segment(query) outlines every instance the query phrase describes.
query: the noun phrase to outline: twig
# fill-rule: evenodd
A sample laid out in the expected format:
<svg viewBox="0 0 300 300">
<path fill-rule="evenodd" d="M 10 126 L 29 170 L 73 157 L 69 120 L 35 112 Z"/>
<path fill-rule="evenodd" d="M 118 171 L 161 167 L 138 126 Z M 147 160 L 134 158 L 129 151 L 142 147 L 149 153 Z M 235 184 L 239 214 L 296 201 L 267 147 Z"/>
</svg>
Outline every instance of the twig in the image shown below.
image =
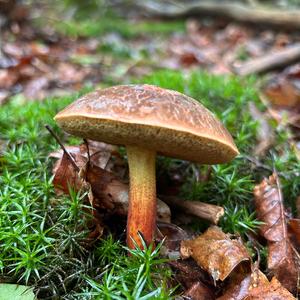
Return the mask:
<svg viewBox="0 0 300 300">
<path fill-rule="evenodd" d="M 71 163 L 74 168 L 76 172 L 79 172 L 80 170 L 78 166 L 76 164 L 73 158 L 68 152 L 62 143 L 49 125 L 45 125 L 45 127 L 54 138 L 60 146 L 65 154 L 66 154 Z"/>
<path fill-rule="evenodd" d="M 242 76 L 246 76 L 252 74 L 261 73 L 280 68 L 287 66 L 299 60 L 300 56 L 300 43 L 288 47 L 280 51 L 269 53 L 261 57 L 249 60 L 240 66 L 234 69 L 234 72 Z M 300 14 L 299 17 L 300 19 Z"/>
<path fill-rule="evenodd" d="M 273 172 L 273 169 L 270 167 L 262 163 L 257 159 L 253 157 L 245 155 L 243 157 L 247 160 L 255 165 L 255 167 L 260 168 L 266 170 L 270 172 Z"/>
<path fill-rule="evenodd" d="M 180 17 L 184 17 L 204 15 L 217 16 L 232 19 L 241 22 L 249 22 L 255 24 L 264 24 L 272 26 L 277 26 L 296 29 L 300 28 L 300 10 L 287 10 L 256 7 L 252 7 L 236 3 L 232 3 L 224 1 L 195 1 L 188 3 L 185 1 L 181 1 L 170 3 L 166 1 L 136 1 L 135 4 L 149 14 L 171 18 Z"/>
<path fill-rule="evenodd" d="M 224 215 L 224 211 L 223 207 L 197 201 L 182 200 L 175 197 L 165 196 L 160 195 L 160 198 L 170 206 L 174 208 L 175 209 L 180 209 L 185 213 L 205 219 L 213 223 L 213 224 L 217 224 L 220 218 Z"/>
</svg>

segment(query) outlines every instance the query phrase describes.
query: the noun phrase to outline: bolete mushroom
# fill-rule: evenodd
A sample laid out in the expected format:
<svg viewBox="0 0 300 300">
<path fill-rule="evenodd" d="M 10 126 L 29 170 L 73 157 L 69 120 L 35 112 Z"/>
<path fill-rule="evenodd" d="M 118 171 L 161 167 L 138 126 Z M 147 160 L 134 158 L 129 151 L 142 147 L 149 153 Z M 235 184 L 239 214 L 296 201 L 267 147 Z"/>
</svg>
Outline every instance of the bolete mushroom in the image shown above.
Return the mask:
<svg viewBox="0 0 300 300">
<path fill-rule="evenodd" d="M 134 239 L 139 246 L 142 246 L 138 233 L 141 233 L 147 245 L 153 241 L 156 228 L 156 193 L 155 162 L 156 154 L 187 160 L 204 164 L 215 164 L 228 162 L 239 153 L 230 134 L 208 109 L 195 100 L 178 92 L 149 85 L 120 85 L 92 92 L 78 99 L 56 115 L 55 119 L 63 130 L 69 133 L 83 138 L 106 142 L 107 143 L 126 146 L 129 167 L 130 185 L 129 207 L 127 221 L 127 244 L 130 248 L 134 247 Z"/>
</svg>

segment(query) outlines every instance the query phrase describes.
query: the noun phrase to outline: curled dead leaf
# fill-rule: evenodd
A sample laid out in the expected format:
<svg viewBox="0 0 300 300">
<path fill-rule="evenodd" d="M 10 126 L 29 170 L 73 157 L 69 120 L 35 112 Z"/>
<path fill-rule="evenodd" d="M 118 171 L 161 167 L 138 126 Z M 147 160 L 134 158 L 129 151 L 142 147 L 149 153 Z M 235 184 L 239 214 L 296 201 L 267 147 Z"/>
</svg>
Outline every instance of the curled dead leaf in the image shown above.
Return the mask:
<svg viewBox="0 0 300 300">
<path fill-rule="evenodd" d="M 212 276 L 215 281 L 220 279 L 221 281 L 225 280 L 238 265 L 242 262 L 250 262 L 250 257 L 248 251 L 242 243 L 240 239 L 231 239 L 230 235 L 226 234 L 219 228 L 215 226 L 211 226 L 206 232 L 195 239 L 192 240 L 182 241 L 180 250 L 182 258 L 187 258 L 191 256 L 197 263 L 202 268 L 208 272 Z"/>
</svg>

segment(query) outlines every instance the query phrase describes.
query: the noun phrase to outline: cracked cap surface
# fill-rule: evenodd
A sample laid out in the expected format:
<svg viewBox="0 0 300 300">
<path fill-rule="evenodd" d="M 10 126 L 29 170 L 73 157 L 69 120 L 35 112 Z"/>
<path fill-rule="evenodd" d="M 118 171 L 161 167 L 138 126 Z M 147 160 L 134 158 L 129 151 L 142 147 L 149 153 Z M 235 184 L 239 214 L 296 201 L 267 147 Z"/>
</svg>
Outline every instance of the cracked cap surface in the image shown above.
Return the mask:
<svg viewBox="0 0 300 300">
<path fill-rule="evenodd" d="M 239 152 L 231 136 L 219 120 L 207 109 L 200 103 L 193 99 L 176 91 L 169 90 L 150 85 L 121 85 L 95 91 L 85 95 L 68 106 L 56 115 L 55 119 L 63 130 L 69 133 L 83 138 L 101 141 L 112 144 L 121 145 L 134 145 L 153 150 L 162 155 L 188 160 L 205 164 L 225 163 L 234 158 Z"/>
</svg>

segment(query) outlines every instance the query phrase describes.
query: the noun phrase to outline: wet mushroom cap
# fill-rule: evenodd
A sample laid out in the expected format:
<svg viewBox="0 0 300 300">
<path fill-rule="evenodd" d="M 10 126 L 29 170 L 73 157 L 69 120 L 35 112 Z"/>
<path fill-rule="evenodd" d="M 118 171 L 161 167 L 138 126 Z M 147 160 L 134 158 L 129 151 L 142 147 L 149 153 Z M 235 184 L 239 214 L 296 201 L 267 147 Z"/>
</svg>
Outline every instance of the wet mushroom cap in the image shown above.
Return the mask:
<svg viewBox="0 0 300 300">
<path fill-rule="evenodd" d="M 189 97 L 178 92 L 149 85 L 121 85 L 92 92 L 78 99 L 55 116 L 56 120 L 62 129 L 69 133 L 83 138 L 101 141 L 112 144 L 121 145 L 132 145 L 156 151 L 158 154 L 206 164 L 214 164 L 227 162 L 234 158 L 239 152 L 231 136 L 226 129 L 214 115 L 200 103 Z"/>
</svg>

